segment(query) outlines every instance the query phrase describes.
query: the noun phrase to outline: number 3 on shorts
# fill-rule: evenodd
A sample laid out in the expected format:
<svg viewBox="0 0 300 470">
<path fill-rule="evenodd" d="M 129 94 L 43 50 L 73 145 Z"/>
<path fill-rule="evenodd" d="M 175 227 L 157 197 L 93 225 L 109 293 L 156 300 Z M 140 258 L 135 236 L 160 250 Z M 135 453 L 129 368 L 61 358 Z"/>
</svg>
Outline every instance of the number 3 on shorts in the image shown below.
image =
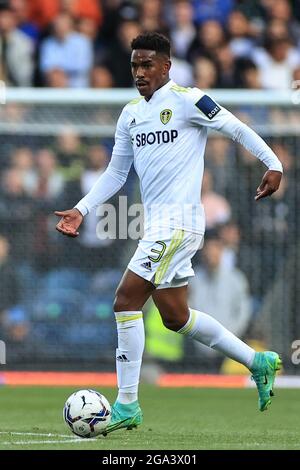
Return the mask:
<svg viewBox="0 0 300 470">
<path fill-rule="evenodd" d="M 161 245 L 162 248 L 159 250 L 152 248 L 151 251 L 152 252 L 158 255 L 157 257 L 148 256 L 149 260 L 155 263 L 160 261 L 164 254 L 166 249 L 166 243 L 162 241 L 157 241 L 156 243 L 160 245 Z"/>
</svg>

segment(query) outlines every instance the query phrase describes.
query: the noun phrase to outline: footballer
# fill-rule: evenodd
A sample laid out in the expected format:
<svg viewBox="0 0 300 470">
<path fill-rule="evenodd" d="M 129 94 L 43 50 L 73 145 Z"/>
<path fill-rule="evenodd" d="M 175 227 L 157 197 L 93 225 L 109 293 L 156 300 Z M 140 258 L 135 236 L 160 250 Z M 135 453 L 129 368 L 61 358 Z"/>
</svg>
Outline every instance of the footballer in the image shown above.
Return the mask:
<svg viewBox="0 0 300 470">
<path fill-rule="evenodd" d="M 205 216 L 200 197 L 204 164 L 204 156 L 208 128 L 216 130 L 242 145 L 267 166 L 267 170 L 257 190 L 255 199 L 259 200 L 274 193 L 279 187 L 283 171 L 281 163 L 271 149 L 255 132 L 198 88 L 184 88 L 174 83 L 169 76 L 170 66 L 170 44 L 167 38 L 157 33 L 145 33 L 132 40 L 131 70 L 136 86 L 141 96 L 127 104 L 123 109 L 117 123 L 114 146 L 110 163 L 88 194 L 73 209 L 55 212 L 61 218 L 56 227 L 59 232 L 70 237 L 76 237 L 84 216 L 115 194 L 124 185 L 132 163 L 139 178 L 141 195 L 144 208 L 144 233 L 116 291 L 114 307 L 118 336 L 118 346 L 116 352 L 116 364 L 119 392 L 112 409 L 112 419 L 106 433 L 122 428 L 130 429 L 141 424 L 143 419 L 138 400 L 138 386 L 145 340 L 142 308 L 151 295 L 166 327 L 202 343 L 245 365 L 253 376 L 258 389 L 259 409 L 264 412 L 270 404 L 276 372 L 282 366 L 279 354 L 269 351 L 257 352 L 225 328 L 211 316 L 188 306 L 187 292 L 188 278 L 194 275 L 191 259 L 202 245 L 205 231 Z"/>
</svg>

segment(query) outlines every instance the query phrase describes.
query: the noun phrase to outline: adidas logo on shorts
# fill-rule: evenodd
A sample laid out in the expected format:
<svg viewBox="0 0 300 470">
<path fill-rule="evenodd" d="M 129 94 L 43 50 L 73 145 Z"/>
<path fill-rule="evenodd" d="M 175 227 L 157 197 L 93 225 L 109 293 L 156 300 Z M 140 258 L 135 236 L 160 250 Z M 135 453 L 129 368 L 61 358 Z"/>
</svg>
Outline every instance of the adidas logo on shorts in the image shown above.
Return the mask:
<svg viewBox="0 0 300 470">
<path fill-rule="evenodd" d="M 152 266 L 150 261 L 148 262 L 143 263 L 140 265 L 150 271 L 152 270 Z"/>
</svg>

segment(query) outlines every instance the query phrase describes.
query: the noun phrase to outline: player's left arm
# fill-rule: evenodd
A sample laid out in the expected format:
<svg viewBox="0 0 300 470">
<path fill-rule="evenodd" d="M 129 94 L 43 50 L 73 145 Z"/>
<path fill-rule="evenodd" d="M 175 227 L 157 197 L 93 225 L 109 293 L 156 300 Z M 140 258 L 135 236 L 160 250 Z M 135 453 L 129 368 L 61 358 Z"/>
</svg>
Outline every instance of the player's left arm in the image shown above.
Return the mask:
<svg viewBox="0 0 300 470">
<path fill-rule="evenodd" d="M 231 118 L 226 121 L 219 131 L 228 136 L 234 141 L 239 143 L 252 154 L 265 164 L 268 169 L 265 173 L 260 184 L 256 191 L 255 201 L 271 195 L 278 189 L 281 181 L 283 169 L 282 165 L 278 158 L 272 150 L 260 136 L 252 129 L 236 117 L 231 114 Z"/>
<path fill-rule="evenodd" d="M 218 131 L 229 137 L 234 141 L 239 143 L 267 166 L 268 170 L 264 175 L 260 184 L 257 189 L 255 199 L 258 200 L 274 193 L 279 187 L 283 171 L 282 164 L 272 150 L 261 137 L 257 135 L 255 131 L 241 121 L 230 112 L 216 102 L 209 96 L 203 93 L 201 90 L 194 88 L 190 93 L 187 100 L 187 107 L 188 117 L 192 124 L 209 127 Z"/>
</svg>

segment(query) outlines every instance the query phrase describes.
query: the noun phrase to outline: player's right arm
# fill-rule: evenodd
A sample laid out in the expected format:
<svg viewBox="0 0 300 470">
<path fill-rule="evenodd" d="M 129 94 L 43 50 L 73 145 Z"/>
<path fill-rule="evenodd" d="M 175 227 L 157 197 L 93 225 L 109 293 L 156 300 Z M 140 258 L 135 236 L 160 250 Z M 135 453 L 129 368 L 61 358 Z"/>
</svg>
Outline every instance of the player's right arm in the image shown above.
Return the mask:
<svg viewBox="0 0 300 470">
<path fill-rule="evenodd" d="M 66 211 L 56 211 L 55 215 L 62 217 L 56 227 L 59 232 L 70 237 L 75 237 L 79 235 L 78 229 L 83 220 L 84 216 L 116 194 L 125 183 L 133 161 L 133 154 L 129 131 L 126 123 L 128 120 L 128 115 L 124 109 L 118 120 L 115 138 L 115 142 L 110 163 L 105 171 L 99 178 L 86 196 L 79 201 L 74 208 Z"/>
</svg>

